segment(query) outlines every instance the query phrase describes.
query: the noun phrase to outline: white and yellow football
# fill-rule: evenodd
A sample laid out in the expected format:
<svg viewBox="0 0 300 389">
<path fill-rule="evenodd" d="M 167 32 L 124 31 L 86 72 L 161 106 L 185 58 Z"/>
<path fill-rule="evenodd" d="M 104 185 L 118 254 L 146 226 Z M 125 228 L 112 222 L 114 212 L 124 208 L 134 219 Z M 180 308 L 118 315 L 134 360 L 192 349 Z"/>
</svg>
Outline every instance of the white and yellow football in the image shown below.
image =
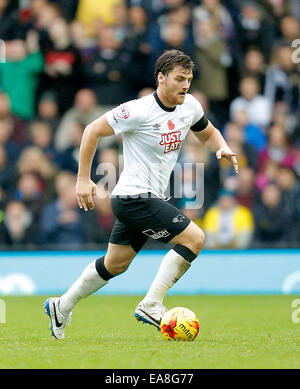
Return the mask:
<svg viewBox="0 0 300 389">
<path fill-rule="evenodd" d="M 173 341 L 193 341 L 197 337 L 199 330 L 199 321 L 196 315 L 190 310 L 184 307 L 174 307 L 167 312 L 163 317 L 161 321 L 161 332 L 165 339 Z"/>
</svg>

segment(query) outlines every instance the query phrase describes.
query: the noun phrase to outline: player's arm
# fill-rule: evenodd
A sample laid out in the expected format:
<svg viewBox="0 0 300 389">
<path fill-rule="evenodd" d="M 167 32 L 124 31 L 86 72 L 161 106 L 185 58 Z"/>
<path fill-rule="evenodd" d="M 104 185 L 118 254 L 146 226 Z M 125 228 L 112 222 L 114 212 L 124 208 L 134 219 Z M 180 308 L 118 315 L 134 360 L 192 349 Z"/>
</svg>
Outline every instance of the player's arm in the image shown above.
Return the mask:
<svg viewBox="0 0 300 389">
<path fill-rule="evenodd" d="M 90 178 L 92 162 L 96 150 L 99 137 L 106 137 L 114 134 L 114 132 L 107 120 L 105 114 L 88 125 L 86 127 L 84 131 L 80 147 L 78 170 L 77 178 L 76 193 L 78 203 L 80 208 L 84 208 L 84 210 L 93 209 L 94 205 L 92 197 L 96 194 L 96 185 Z"/>
<path fill-rule="evenodd" d="M 226 142 L 219 130 L 212 125 L 209 120 L 207 126 L 203 129 L 197 131 L 197 128 L 192 129 L 194 134 L 208 149 L 216 154 L 217 159 L 225 158 L 232 162 L 235 172 L 238 173 L 238 164 L 237 160 L 236 155 L 229 147 Z"/>
</svg>

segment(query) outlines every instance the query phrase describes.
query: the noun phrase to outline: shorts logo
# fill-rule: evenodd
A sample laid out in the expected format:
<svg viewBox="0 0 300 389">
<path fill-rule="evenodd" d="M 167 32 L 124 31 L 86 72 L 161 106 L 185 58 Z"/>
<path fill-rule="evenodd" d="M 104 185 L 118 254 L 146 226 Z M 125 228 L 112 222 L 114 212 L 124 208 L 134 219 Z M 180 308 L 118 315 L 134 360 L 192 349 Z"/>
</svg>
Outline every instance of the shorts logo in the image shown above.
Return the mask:
<svg viewBox="0 0 300 389">
<path fill-rule="evenodd" d="M 127 106 L 123 104 L 123 105 L 120 106 L 117 112 L 117 117 L 121 119 L 128 119 L 129 117 L 129 111 Z"/>
<path fill-rule="evenodd" d="M 164 238 L 170 235 L 172 235 L 165 229 L 155 232 L 154 230 L 150 229 L 146 230 L 141 232 L 149 237 L 151 237 L 153 239 L 157 239 Z"/>
<path fill-rule="evenodd" d="M 185 220 L 185 216 L 181 214 L 179 214 L 179 215 L 173 218 L 172 221 L 175 223 L 179 223 L 183 221 L 184 218 Z"/>
</svg>

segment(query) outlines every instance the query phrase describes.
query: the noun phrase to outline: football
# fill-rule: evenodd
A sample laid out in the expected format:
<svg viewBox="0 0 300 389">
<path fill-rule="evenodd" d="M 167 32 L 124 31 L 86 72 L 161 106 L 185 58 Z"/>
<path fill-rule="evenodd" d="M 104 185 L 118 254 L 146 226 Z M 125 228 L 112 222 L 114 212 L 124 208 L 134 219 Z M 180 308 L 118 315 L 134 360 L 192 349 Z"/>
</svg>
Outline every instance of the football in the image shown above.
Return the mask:
<svg viewBox="0 0 300 389">
<path fill-rule="evenodd" d="M 196 315 L 190 310 L 184 307 L 174 307 L 167 312 L 163 317 L 161 321 L 161 332 L 165 339 L 173 341 L 193 341 L 197 337 L 199 330 L 199 321 Z"/>
</svg>

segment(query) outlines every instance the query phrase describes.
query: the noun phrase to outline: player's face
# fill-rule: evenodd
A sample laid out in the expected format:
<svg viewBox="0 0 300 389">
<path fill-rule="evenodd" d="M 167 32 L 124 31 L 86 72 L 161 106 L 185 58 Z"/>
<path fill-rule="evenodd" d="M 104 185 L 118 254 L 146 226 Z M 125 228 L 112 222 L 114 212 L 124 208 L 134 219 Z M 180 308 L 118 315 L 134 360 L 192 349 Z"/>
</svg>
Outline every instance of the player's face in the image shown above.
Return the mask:
<svg viewBox="0 0 300 389">
<path fill-rule="evenodd" d="M 165 76 L 160 73 L 158 78 L 159 82 L 159 87 L 163 95 L 169 106 L 173 106 L 183 104 L 185 96 L 188 91 L 190 87 L 191 81 L 193 77 L 193 73 L 192 70 L 187 70 L 177 66 L 170 72 Z"/>
</svg>

